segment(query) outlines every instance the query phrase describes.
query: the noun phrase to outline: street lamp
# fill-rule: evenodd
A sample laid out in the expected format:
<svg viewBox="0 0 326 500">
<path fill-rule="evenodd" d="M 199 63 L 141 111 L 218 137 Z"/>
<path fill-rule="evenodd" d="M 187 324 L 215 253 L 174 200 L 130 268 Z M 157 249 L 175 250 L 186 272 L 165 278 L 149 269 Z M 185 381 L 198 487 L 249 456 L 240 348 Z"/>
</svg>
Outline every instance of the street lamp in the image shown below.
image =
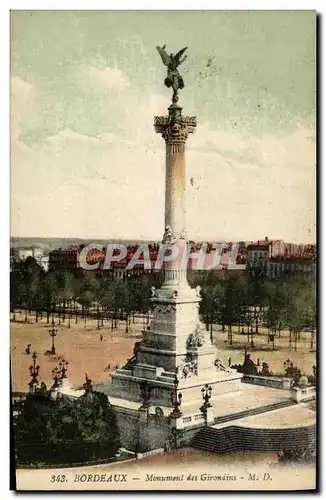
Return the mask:
<svg viewBox="0 0 326 500">
<path fill-rule="evenodd" d="M 147 417 L 148 415 L 149 409 L 151 405 L 150 402 L 150 400 L 152 388 L 147 385 L 147 383 L 144 383 L 140 385 L 140 393 L 142 404 L 140 408 L 140 409 L 144 409 L 147 410 Z"/>
<path fill-rule="evenodd" d="M 31 379 L 30 383 L 29 381 L 29 386 L 30 392 L 34 392 L 35 388 L 38 384 L 39 383 L 37 378 L 39 374 L 40 366 L 38 365 L 36 365 L 36 361 L 37 357 L 35 350 L 32 355 L 33 363 L 29 368 Z"/>
<path fill-rule="evenodd" d="M 85 389 L 85 394 L 91 393 L 93 389 L 92 385 L 92 381 L 85 372 L 85 383 L 83 385 L 84 391 Z"/>
<path fill-rule="evenodd" d="M 68 365 L 69 363 L 63 359 L 59 364 L 60 378 L 61 380 L 65 378 L 67 378 L 66 371 L 67 373 Z"/>
<path fill-rule="evenodd" d="M 137 439 L 135 449 L 135 455 L 137 455 L 144 446 L 146 446 L 144 434 L 142 433 L 142 429 L 145 423 L 148 424 L 149 414 L 149 409 L 151 405 L 150 401 L 152 389 L 146 382 L 140 384 L 140 396 L 142 404 L 139 408 L 139 415 L 137 429 Z"/>
<path fill-rule="evenodd" d="M 180 408 L 182 401 L 182 393 L 178 391 L 179 381 L 177 375 L 175 375 L 174 382 L 174 387 L 173 391 L 171 391 L 170 395 L 172 406 L 172 411 L 170 415 L 170 417 L 176 419 L 182 416 L 182 412 L 181 412 Z M 174 448 L 177 449 L 178 447 L 178 430 L 175 424 L 172 428 L 172 436 L 174 443 Z"/>
<path fill-rule="evenodd" d="M 291 364 L 292 364 L 293 367 L 293 363 L 291 363 L 291 361 L 289 358 L 285 361 L 284 361 L 283 365 L 285 373 L 288 369 L 289 369 Z"/>
<path fill-rule="evenodd" d="M 60 383 L 60 375 L 61 373 L 57 366 L 52 371 L 53 379 L 53 383 L 52 388 L 54 389 L 58 387 L 59 387 Z"/>
<path fill-rule="evenodd" d="M 207 384 L 205 384 L 205 386 L 201 389 L 202 397 L 204 402 L 202 406 L 201 405 L 200 410 L 203 414 L 205 421 L 205 425 L 207 426 L 207 409 L 213 406 L 210 403 L 211 395 L 212 391 L 212 387 Z"/>
<path fill-rule="evenodd" d="M 49 331 L 49 334 L 52 339 L 52 346 L 51 350 L 52 354 L 55 354 L 55 350 L 54 339 L 57 335 L 58 332 L 57 329 L 54 328 L 55 324 L 54 325 L 54 320 L 52 320 L 52 327 Z"/>
<path fill-rule="evenodd" d="M 178 389 L 179 381 L 176 374 L 174 381 L 174 389 L 170 394 L 172 406 L 173 407 L 172 411 L 170 415 L 171 416 L 175 418 L 179 418 L 182 414 L 180 408 L 182 401 L 182 395 L 180 391 L 178 394 Z"/>
</svg>

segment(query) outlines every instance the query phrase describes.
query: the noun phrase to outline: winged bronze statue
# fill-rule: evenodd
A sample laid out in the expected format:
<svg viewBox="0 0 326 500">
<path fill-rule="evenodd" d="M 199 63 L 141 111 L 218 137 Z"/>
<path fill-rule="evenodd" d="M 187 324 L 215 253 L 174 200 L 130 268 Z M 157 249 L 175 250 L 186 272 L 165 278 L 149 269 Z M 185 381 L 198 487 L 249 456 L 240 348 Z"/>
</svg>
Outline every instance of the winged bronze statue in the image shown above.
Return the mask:
<svg viewBox="0 0 326 500">
<path fill-rule="evenodd" d="M 183 48 L 176 54 L 168 54 L 165 49 L 167 45 L 163 45 L 163 47 L 157 46 L 156 48 L 160 55 L 163 63 L 167 68 L 167 76 L 164 81 L 165 86 L 169 88 L 172 87 L 174 92 L 173 95 L 173 102 L 177 102 L 178 99 L 177 94 L 179 89 L 183 89 L 185 85 L 183 79 L 178 71 L 178 67 L 184 62 L 187 57 L 184 53 L 187 49 L 187 47 Z"/>
</svg>

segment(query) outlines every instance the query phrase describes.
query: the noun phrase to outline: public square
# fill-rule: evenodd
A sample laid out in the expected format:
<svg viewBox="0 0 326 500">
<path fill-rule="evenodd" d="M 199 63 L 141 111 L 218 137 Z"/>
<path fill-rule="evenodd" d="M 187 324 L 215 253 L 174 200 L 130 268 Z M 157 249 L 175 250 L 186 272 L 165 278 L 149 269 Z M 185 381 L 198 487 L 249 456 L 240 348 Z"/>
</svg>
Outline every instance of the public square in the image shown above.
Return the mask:
<svg viewBox="0 0 326 500">
<path fill-rule="evenodd" d="M 103 327 L 97 330 L 97 320 L 88 318 L 85 329 L 83 320 L 79 316 L 77 325 L 73 317 L 68 330 L 68 323 L 67 319 L 59 325 L 56 317 L 55 326 L 58 332 L 55 341 L 56 352 L 58 356 L 62 356 L 69 363 L 67 375 L 72 388 L 80 388 L 85 380 L 85 372 L 96 383 L 106 383 L 117 366 L 122 367 L 132 355 L 135 342 L 141 340 L 144 323 L 143 318 L 135 318 L 135 323 L 131 322 L 129 332 L 125 334 L 125 321 L 118 321 L 116 329 L 111 330 L 111 321 L 105 322 Z M 214 324 L 213 333 L 214 343 L 218 349 L 218 355 L 226 367 L 230 356 L 233 364 L 242 364 L 244 359 L 244 351 L 246 345 L 252 359 L 256 364 L 258 357 L 261 363 L 266 361 L 274 373 L 283 373 L 283 362 L 289 358 L 303 373 L 312 374 L 312 366 L 316 364 L 316 353 L 310 351 L 310 332 L 302 332 L 297 347 L 297 351 L 288 349 L 288 331 L 283 331 L 280 338 L 276 339 L 274 351 L 268 342 L 266 330 L 262 329 L 262 333 L 254 336 L 255 347 L 251 348 L 247 341 L 247 335 L 239 335 L 234 327 L 232 348 L 228 343 L 227 332 L 222 332 L 220 326 Z M 46 323 L 46 315 L 35 324 L 35 314 L 28 315 L 28 322 L 24 323 L 25 313 L 16 312 L 16 321 L 11 321 L 11 353 L 12 387 L 13 392 L 26 392 L 29 380 L 29 367 L 32 361 L 31 355 L 25 355 L 26 344 L 31 344 L 31 354 L 35 351 L 37 355 L 37 363 L 40 367 L 39 380 L 45 382 L 49 387 L 52 383 L 52 369 L 59 364 L 43 353 L 51 347 L 51 338 L 49 334 L 52 325 Z"/>
</svg>

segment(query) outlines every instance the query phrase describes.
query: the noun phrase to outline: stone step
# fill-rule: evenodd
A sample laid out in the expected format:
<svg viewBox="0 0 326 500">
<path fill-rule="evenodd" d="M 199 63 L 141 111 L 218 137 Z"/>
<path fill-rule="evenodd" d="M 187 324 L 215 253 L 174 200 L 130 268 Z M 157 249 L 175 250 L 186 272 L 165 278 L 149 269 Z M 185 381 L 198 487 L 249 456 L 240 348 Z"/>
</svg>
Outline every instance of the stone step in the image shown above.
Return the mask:
<svg viewBox="0 0 326 500">
<path fill-rule="evenodd" d="M 289 399 L 282 401 L 268 405 L 266 405 L 242 411 L 234 414 L 221 416 L 214 419 L 214 425 L 216 425 L 235 420 L 259 414 L 268 412 L 294 405 L 296 403 Z"/>
<path fill-rule="evenodd" d="M 271 429 L 250 429 L 250 435 L 248 440 L 248 429 L 237 428 L 232 426 L 226 428 L 218 429 L 208 428 L 204 431 L 201 431 L 201 435 L 196 437 L 191 444 L 191 447 L 202 450 L 218 453 L 224 453 L 238 451 L 281 451 L 285 445 L 289 449 L 295 449 L 300 448 L 303 450 L 314 443 L 316 438 L 313 432 L 308 433 L 306 428 L 288 429 L 279 429 L 273 432 Z"/>
<path fill-rule="evenodd" d="M 252 428 L 243 428 L 232 425 L 224 427 L 216 428 L 214 423 L 214 427 L 207 427 L 199 431 L 190 442 L 190 446 L 197 449 L 209 451 L 217 453 L 222 453 L 242 450 L 259 451 L 280 451 L 286 443 L 287 448 L 300 448 L 305 449 L 315 438 L 316 426 L 309 426 L 305 427 L 276 429 Z M 291 406 L 295 403 L 290 400 L 286 400 L 280 402 L 228 416 L 215 419 L 221 423 L 225 421 L 234 421 L 239 418 L 260 414 Z"/>
</svg>

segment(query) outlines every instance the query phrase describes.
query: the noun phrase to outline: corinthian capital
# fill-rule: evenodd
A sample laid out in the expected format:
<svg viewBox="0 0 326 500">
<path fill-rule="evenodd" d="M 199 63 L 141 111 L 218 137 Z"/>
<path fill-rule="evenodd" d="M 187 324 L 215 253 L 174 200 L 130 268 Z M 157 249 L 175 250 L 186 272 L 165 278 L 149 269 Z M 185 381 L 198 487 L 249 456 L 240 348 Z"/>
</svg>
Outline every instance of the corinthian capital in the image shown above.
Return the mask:
<svg viewBox="0 0 326 500">
<path fill-rule="evenodd" d="M 187 117 L 181 116 L 175 119 L 172 119 L 171 116 L 156 116 L 154 119 L 154 126 L 157 133 L 161 134 L 164 140 L 168 143 L 176 143 L 180 142 L 184 143 L 188 137 L 189 133 L 194 133 L 196 125 L 196 117 Z"/>
</svg>

